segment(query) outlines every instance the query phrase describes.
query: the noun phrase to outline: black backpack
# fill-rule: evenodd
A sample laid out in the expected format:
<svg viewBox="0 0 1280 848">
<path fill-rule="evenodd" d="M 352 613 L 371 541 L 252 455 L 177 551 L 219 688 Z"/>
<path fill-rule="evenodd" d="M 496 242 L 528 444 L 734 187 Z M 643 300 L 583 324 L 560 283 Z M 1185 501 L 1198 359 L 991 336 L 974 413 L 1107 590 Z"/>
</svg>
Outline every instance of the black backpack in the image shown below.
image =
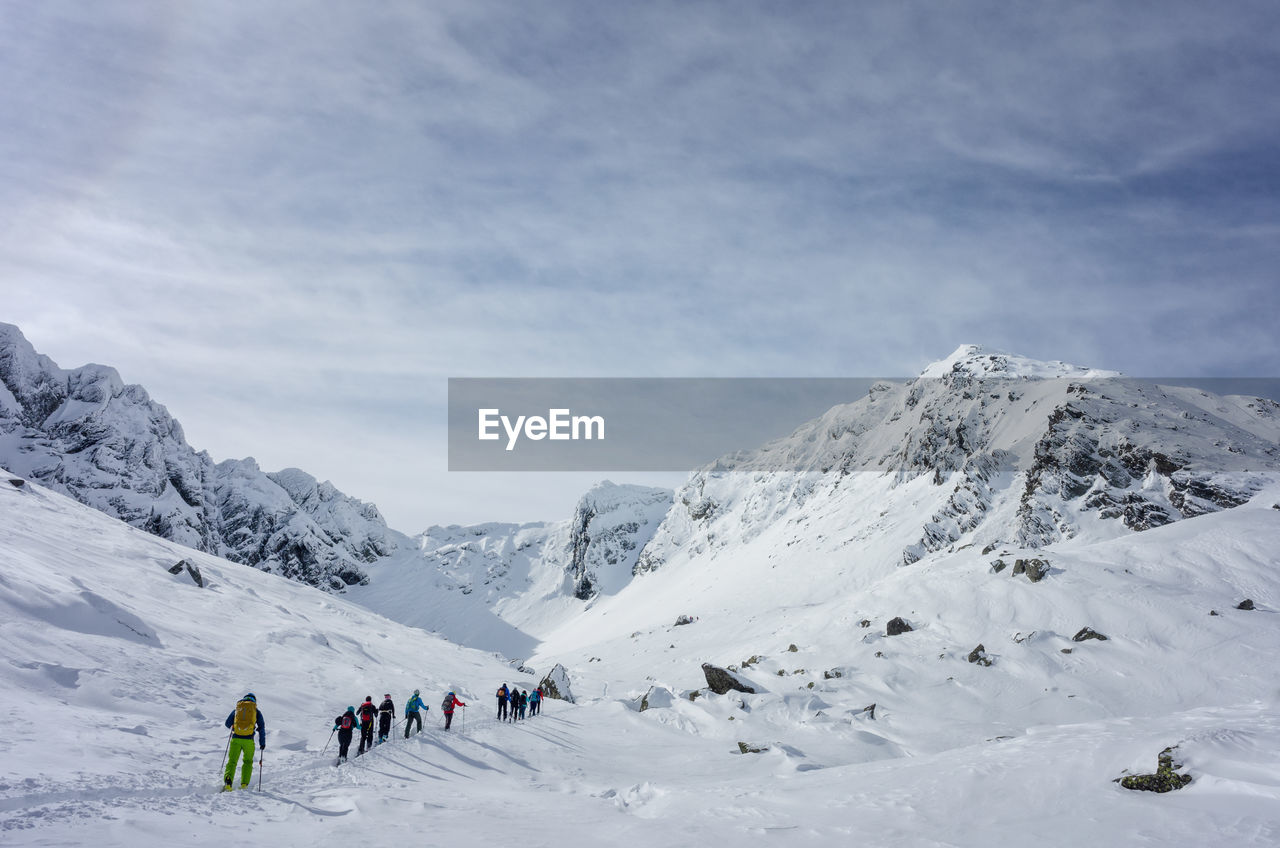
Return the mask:
<svg viewBox="0 0 1280 848">
<path fill-rule="evenodd" d="M 353 725 L 353 718 L 351 713 L 344 713 L 340 721 L 340 728 L 346 730 L 350 730 Z"/>
</svg>

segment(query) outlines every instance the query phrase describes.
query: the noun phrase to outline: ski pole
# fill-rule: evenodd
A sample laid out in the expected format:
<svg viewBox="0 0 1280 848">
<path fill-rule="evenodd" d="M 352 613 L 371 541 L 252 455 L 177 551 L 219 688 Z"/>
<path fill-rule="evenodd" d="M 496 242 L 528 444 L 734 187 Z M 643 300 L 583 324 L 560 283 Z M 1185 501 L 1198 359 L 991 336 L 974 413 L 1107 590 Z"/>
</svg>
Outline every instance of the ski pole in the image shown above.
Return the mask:
<svg viewBox="0 0 1280 848">
<path fill-rule="evenodd" d="M 337 727 L 335 726 L 331 732 L 331 734 L 322 750 L 322 756 L 327 749 L 328 744 L 330 743 L 333 737 L 336 732 Z"/>
<path fill-rule="evenodd" d="M 259 772 L 258 791 L 261 791 L 262 778 L 263 772 L 263 760 L 265 748 L 265 744 L 259 751 Z"/>
<path fill-rule="evenodd" d="M 227 739 L 227 747 L 224 753 L 220 766 L 224 771 L 224 777 L 229 754 L 229 750 L 232 734 L 229 732 Z"/>
</svg>

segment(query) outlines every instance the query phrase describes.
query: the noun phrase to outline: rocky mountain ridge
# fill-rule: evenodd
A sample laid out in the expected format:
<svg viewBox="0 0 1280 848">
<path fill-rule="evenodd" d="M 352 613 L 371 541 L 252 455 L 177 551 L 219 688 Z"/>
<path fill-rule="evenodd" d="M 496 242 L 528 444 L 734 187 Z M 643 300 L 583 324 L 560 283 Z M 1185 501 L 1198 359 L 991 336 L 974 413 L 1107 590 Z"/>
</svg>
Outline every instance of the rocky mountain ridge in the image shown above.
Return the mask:
<svg viewBox="0 0 1280 848">
<path fill-rule="evenodd" d="M 190 447 L 178 422 L 140 386 L 125 384 L 116 369 L 94 364 L 63 370 L 47 356 L 37 353 L 16 326 L 0 323 L 0 464 L 111 516 L 175 542 L 329 590 L 338 590 L 367 580 L 366 565 L 393 552 L 402 537 L 388 529 L 377 508 L 350 497 L 294 468 L 267 475 L 250 459 L 214 462 L 208 454 Z"/>
</svg>

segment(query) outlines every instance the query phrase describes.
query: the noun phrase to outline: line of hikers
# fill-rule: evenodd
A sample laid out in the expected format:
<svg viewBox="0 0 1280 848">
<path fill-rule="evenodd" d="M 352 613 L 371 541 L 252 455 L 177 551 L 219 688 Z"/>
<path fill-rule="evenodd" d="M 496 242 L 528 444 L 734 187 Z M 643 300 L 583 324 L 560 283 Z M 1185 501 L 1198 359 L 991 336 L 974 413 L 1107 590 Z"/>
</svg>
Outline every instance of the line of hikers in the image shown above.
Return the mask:
<svg viewBox="0 0 1280 848">
<path fill-rule="evenodd" d="M 265 751 L 265 722 L 253 693 L 247 693 L 236 705 L 224 723 L 230 731 L 227 761 L 224 773 L 224 791 L 231 791 L 237 763 L 242 757 L 240 788 L 247 788 L 251 779 L 255 749 L 253 737 L 257 733 L 261 750 Z M 389 739 L 397 711 L 388 692 L 380 705 L 374 705 L 372 696 L 367 696 L 359 707 L 351 706 L 334 720 L 333 732 L 337 735 L 339 746 L 338 764 L 346 762 L 350 744 L 356 729 L 361 730 L 357 756 Z M 543 695 L 540 686 L 531 693 L 503 683 L 497 691 L 499 720 L 515 721 L 539 714 Z M 430 710 L 422 701 L 419 689 L 415 690 L 404 706 L 404 739 L 423 729 L 421 714 Z M 449 691 L 441 704 L 445 731 L 450 729 L 455 709 L 467 707 L 453 691 Z M 374 741 L 374 722 L 378 723 L 378 738 Z"/>
<path fill-rule="evenodd" d="M 384 695 L 384 701 L 378 706 L 374 706 L 372 696 L 368 696 L 359 707 L 351 706 L 334 720 L 334 730 L 337 734 L 339 745 L 338 764 L 346 762 L 349 748 L 355 730 L 359 729 L 361 733 L 357 756 L 388 739 L 396 716 L 394 703 L 389 693 Z M 415 732 L 420 732 L 423 728 L 421 714 L 430 710 L 422 701 L 419 690 L 415 689 L 404 708 L 404 738 L 408 738 Z M 450 729 L 455 710 L 460 707 L 465 708 L 465 704 L 451 690 L 445 697 L 441 707 L 445 722 L 445 731 Z M 374 742 L 373 731 L 375 719 L 378 723 L 378 739 Z"/>
<path fill-rule="evenodd" d="M 509 688 L 504 682 L 496 692 L 497 702 L 497 720 L 502 721 L 512 721 L 523 720 L 526 716 L 526 710 L 530 717 L 538 715 L 543 697 L 542 689 L 538 686 L 532 694 L 525 690 L 519 690 L 513 686 Z"/>
</svg>

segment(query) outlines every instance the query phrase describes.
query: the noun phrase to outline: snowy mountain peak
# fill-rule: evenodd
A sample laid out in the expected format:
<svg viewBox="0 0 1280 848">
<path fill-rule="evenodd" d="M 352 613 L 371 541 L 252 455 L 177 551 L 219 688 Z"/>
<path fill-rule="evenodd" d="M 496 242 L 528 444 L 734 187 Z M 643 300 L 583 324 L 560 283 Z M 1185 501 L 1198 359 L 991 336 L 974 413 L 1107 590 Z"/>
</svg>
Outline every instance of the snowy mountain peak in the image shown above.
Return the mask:
<svg viewBox="0 0 1280 848">
<path fill-rule="evenodd" d="M 922 379 L 934 379 L 957 375 L 963 375 L 972 379 L 1002 378 L 1011 379 L 1036 379 L 1069 378 L 1088 379 L 1121 377 L 1119 372 L 1083 367 L 1059 361 L 1041 361 L 984 347 L 976 344 L 962 344 L 950 355 L 927 366 L 918 377 Z"/>
</svg>

